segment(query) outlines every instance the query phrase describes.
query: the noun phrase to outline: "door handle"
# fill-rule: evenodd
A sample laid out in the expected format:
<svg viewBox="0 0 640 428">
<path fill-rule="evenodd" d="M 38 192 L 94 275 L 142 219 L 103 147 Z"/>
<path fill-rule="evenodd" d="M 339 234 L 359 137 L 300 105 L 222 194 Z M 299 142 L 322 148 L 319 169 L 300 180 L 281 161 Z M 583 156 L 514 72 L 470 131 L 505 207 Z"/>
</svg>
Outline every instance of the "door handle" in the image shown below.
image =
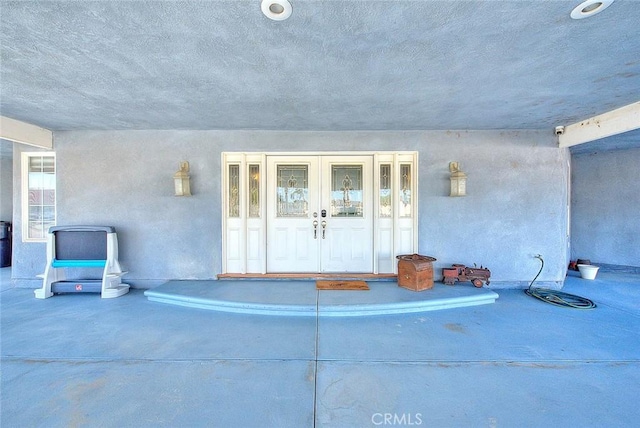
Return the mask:
<svg viewBox="0 0 640 428">
<path fill-rule="evenodd" d="M 316 220 L 313 221 L 314 233 L 314 239 L 317 239 L 317 231 L 318 221 Z"/>
<path fill-rule="evenodd" d="M 325 234 L 327 222 L 324 219 L 321 223 L 322 227 L 322 239 L 325 239 Z"/>
</svg>

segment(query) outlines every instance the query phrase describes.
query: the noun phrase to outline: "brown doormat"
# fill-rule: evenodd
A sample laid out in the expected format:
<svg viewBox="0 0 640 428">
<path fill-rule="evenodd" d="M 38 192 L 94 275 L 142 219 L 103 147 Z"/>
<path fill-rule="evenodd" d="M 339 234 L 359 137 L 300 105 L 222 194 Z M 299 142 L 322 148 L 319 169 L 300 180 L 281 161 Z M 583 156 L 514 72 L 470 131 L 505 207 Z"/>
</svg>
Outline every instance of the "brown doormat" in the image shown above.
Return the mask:
<svg viewBox="0 0 640 428">
<path fill-rule="evenodd" d="M 316 283 L 316 288 L 319 290 L 369 290 L 368 284 L 364 281 L 356 281 L 352 280 L 342 281 L 337 280 L 333 281 L 329 280 L 317 280 Z"/>
</svg>

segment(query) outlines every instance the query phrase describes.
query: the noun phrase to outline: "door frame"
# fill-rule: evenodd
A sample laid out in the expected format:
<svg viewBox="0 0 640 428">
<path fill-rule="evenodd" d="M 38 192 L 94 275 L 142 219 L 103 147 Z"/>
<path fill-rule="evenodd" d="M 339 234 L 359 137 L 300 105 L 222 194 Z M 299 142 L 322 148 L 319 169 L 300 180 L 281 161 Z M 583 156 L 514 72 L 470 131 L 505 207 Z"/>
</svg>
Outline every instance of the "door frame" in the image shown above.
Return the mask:
<svg viewBox="0 0 640 428">
<path fill-rule="evenodd" d="M 346 152 L 221 152 L 221 164 L 222 274 L 267 274 L 267 215 L 266 211 L 267 173 L 267 156 L 290 156 L 294 162 L 296 157 L 322 156 L 371 156 L 373 160 L 373 255 L 373 274 L 397 274 L 396 256 L 400 254 L 411 254 L 418 251 L 418 152 L 396 151 L 352 151 Z M 386 200 L 382 195 L 382 186 L 390 196 Z"/>
</svg>

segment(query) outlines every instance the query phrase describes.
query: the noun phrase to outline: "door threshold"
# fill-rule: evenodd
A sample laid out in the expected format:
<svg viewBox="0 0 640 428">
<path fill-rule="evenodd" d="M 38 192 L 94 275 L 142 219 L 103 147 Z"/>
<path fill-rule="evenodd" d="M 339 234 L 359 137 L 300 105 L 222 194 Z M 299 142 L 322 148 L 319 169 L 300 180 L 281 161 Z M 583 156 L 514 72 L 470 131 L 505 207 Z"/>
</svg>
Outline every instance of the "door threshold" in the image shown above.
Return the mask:
<svg viewBox="0 0 640 428">
<path fill-rule="evenodd" d="M 298 280 L 316 280 L 320 279 L 337 280 L 344 280 L 353 279 L 357 280 L 386 281 L 397 280 L 397 275 L 392 273 L 379 274 L 365 273 L 267 273 L 263 274 L 251 273 L 242 274 L 238 273 L 228 273 L 224 274 L 218 274 L 217 277 L 219 280 L 234 279 L 270 279 L 277 280 L 281 279 Z"/>
</svg>

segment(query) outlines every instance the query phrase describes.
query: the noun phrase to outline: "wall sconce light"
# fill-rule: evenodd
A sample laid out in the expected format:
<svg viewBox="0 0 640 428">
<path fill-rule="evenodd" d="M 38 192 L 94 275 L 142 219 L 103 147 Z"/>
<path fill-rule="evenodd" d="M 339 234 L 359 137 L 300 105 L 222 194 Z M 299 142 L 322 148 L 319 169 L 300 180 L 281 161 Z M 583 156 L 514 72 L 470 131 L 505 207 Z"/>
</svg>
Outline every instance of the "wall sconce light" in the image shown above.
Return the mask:
<svg viewBox="0 0 640 428">
<path fill-rule="evenodd" d="M 188 175 L 189 169 L 189 164 L 186 160 L 180 163 L 180 169 L 173 175 L 175 187 L 175 196 L 191 196 L 190 185 L 190 176 Z"/>
<path fill-rule="evenodd" d="M 451 183 L 450 190 L 450 196 L 466 196 L 466 181 L 467 177 L 465 173 L 461 171 L 458 162 L 450 162 L 449 167 L 451 174 L 450 179 Z"/>
</svg>

